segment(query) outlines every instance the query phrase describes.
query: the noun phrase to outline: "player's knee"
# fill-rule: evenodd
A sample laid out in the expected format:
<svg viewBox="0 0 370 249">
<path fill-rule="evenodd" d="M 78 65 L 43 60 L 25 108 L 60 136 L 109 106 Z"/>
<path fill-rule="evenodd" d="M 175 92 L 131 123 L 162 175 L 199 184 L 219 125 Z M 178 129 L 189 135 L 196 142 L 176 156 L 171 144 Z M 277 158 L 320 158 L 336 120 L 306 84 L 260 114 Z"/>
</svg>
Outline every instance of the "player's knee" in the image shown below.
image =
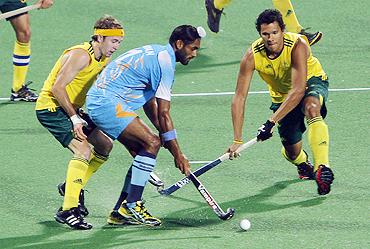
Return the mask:
<svg viewBox="0 0 370 249">
<path fill-rule="evenodd" d="M 298 156 L 297 152 L 296 154 L 295 151 L 287 150 L 283 147 L 282 148 L 281 152 L 285 159 L 291 162 L 295 160 Z"/>
<path fill-rule="evenodd" d="M 297 154 L 291 153 L 292 154 L 288 154 L 289 159 L 290 161 L 294 161 L 298 156 Z"/>
<path fill-rule="evenodd" d="M 109 140 L 109 143 L 106 143 L 103 149 L 103 153 L 102 154 L 107 156 L 109 155 L 113 148 L 113 142 L 112 144 Z"/>
<path fill-rule="evenodd" d="M 321 115 L 320 111 L 321 107 L 321 106 L 319 102 L 307 102 L 304 107 L 304 111 L 306 118 L 310 119 L 311 118 L 317 117 Z"/>
<path fill-rule="evenodd" d="M 154 135 L 153 135 L 148 139 L 147 143 L 148 147 L 148 151 L 149 151 L 156 154 L 160 148 L 161 144 L 160 138 L 158 136 Z"/>
<path fill-rule="evenodd" d="M 108 156 L 110 153 L 113 147 L 113 145 L 110 141 L 105 143 L 99 144 L 94 146 L 94 150 L 99 154 L 103 156 L 108 157 Z"/>
<path fill-rule="evenodd" d="M 28 43 L 30 41 L 31 37 L 31 31 L 28 27 L 27 29 L 23 29 L 23 30 L 16 31 L 16 36 L 18 41 L 24 43 Z"/>
<path fill-rule="evenodd" d="M 91 149 L 88 143 L 82 143 L 77 146 L 71 146 L 71 150 L 72 150 L 75 157 L 86 158 L 84 159 L 89 160 L 91 156 Z"/>
</svg>

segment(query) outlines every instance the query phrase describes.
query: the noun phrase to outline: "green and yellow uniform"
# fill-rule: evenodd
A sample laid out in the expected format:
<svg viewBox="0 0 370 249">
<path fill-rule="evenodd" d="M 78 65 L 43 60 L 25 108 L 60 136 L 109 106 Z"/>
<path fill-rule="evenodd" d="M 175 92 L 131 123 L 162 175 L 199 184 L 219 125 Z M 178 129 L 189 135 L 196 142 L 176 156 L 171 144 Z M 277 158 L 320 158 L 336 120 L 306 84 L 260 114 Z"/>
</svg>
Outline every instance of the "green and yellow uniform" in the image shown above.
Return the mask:
<svg viewBox="0 0 370 249">
<path fill-rule="evenodd" d="M 95 59 L 93 48 L 89 42 L 85 42 L 85 43 L 66 49 L 57 61 L 45 82 L 41 91 L 35 107 L 38 119 L 56 138 L 65 148 L 73 138 L 73 132 L 72 134 L 73 127 L 68 115 L 65 112 L 59 105 L 51 90 L 61 69 L 63 56 L 70 51 L 76 49 L 83 49 L 90 55 L 90 61 L 89 65 L 79 72 L 76 76 L 66 87 L 67 94 L 73 106 L 77 109 L 84 105 L 86 98 L 86 94 L 98 75 L 109 61 L 109 58 L 103 57 L 99 61 Z"/>
<path fill-rule="evenodd" d="M 64 110 L 59 104 L 52 92 L 53 87 L 63 66 L 63 60 L 66 53 L 77 49 L 86 51 L 89 56 L 89 64 L 75 75 L 73 80 L 66 85 L 65 88 L 68 98 L 75 109 L 82 107 L 85 102 L 87 93 L 97 76 L 109 62 L 109 58 L 103 55 L 99 61 L 95 57 L 94 50 L 92 43 L 86 42 L 85 43 L 66 49 L 59 58 L 52 69 L 46 80 L 36 103 L 36 115 L 41 124 L 50 131 L 53 135 L 64 147 L 68 147 L 74 138 L 73 133 L 74 127 L 70 118 Z M 62 209 L 57 214 L 60 220 L 63 218 L 61 213 L 79 206 L 79 197 L 81 190 L 90 178 L 101 166 L 108 158 L 108 155 L 99 154 L 93 147 L 89 158 L 79 150 L 75 151 L 73 149 L 74 154 L 68 165 L 66 177 L 65 194 Z M 107 36 L 124 36 L 124 32 L 122 28 L 113 28 L 111 29 L 94 29 L 94 35 Z M 88 115 L 79 114 L 88 124 L 89 131 L 95 130 L 94 124 L 87 119 Z M 75 225 L 69 221 L 65 220 L 68 225 L 72 227 Z M 75 141 L 75 146 L 80 146 L 77 141 Z M 85 129 L 84 133 L 89 136 Z"/>
<path fill-rule="evenodd" d="M 101 60 L 95 60 L 94 51 L 91 43 L 85 42 L 85 43 L 66 49 L 58 59 L 45 82 L 38 99 L 36 103 L 36 114 L 39 121 L 64 147 L 68 147 L 74 137 L 73 132 L 73 125 L 68 115 L 60 105 L 54 96 L 51 90 L 55 82 L 62 67 L 62 60 L 64 55 L 70 51 L 76 49 L 83 49 L 90 55 L 90 61 L 89 65 L 82 69 L 66 87 L 66 91 L 72 105 L 77 109 L 84 105 L 86 98 L 86 94 L 98 75 L 109 61 L 109 59 L 103 56 Z M 89 161 L 81 157 L 74 156 L 70 161 L 68 165 L 66 184 L 67 185 L 63 205 L 63 210 L 67 210 L 78 205 L 78 197 L 81 190 L 91 176 L 108 158 L 100 155 L 98 155 L 92 148 L 92 153 Z M 96 127 L 85 113 L 84 117 L 80 115 L 90 125 L 84 131 L 86 135 Z"/>
<path fill-rule="evenodd" d="M 262 38 L 260 38 L 252 44 L 252 48 L 254 59 L 255 69 L 263 80 L 267 83 L 272 102 L 270 109 L 275 112 L 286 98 L 292 87 L 291 75 L 292 71 L 292 50 L 299 37 L 306 38 L 298 34 L 286 32 L 284 35 L 284 46 L 282 51 L 278 57 L 273 59 L 268 58 Z M 309 56 L 307 60 L 307 83 L 305 95 L 303 99 L 309 96 L 314 96 L 318 98 L 322 104 L 321 113 L 322 116 L 307 120 L 309 127 L 309 132 L 308 136 L 310 145 L 314 153 L 315 169 L 321 164 L 328 165 L 328 153 L 326 147 L 326 153 L 322 154 L 323 148 L 322 144 L 328 145 L 328 134 L 327 127 L 322 118 L 326 116 L 326 109 L 325 102 L 328 96 L 328 81 L 327 76 L 322 67 L 318 59 L 313 56 L 310 47 Z M 283 145 L 292 145 L 302 140 L 302 133 L 306 130 L 304 120 L 305 116 L 302 109 L 302 102 L 283 118 L 279 123 L 278 129 Z M 298 164 L 301 162 L 293 162 Z"/>
<path fill-rule="evenodd" d="M 299 37 L 305 38 L 298 34 L 288 32 L 284 34 L 284 48 L 280 55 L 274 59 L 269 59 L 266 53 L 262 38 L 255 41 L 252 45 L 254 56 L 255 68 L 261 77 L 268 85 L 271 98 L 273 103 L 282 103 L 285 99 L 289 91 L 292 87 L 291 76 L 291 71 L 292 67 L 291 64 L 292 50 Z M 320 77 L 324 80 L 328 79 L 318 59 L 313 56 L 310 49 L 310 53 L 309 57 L 307 60 L 307 67 L 308 71 L 307 76 L 307 81 L 313 77 Z"/>
</svg>

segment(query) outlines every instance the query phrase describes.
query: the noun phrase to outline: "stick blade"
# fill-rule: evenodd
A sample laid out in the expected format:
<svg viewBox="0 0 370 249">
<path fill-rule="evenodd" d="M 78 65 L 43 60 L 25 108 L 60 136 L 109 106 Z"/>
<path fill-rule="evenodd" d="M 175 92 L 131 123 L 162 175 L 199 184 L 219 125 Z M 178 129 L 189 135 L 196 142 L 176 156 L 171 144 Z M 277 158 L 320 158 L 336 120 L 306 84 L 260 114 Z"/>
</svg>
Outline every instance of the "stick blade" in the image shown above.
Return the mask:
<svg viewBox="0 0 370 249">
<path fill-rule="evenodd" d="M 231 219 L 234 215 L 235 213 L 235 209 L 233 208 L 228 208 L 226 213 L 224 213 L 226 214 L 220 217 L 222 220 L 227 220 Z"/>
<path fill-rule="evenodd" d="M 170 195 L 170 194 L 167 189 L 161 189 L 157 188 L 159 194 L 162 195 L 166 196 Z"/>
<path fill-rule="evenodd" d="M 153 172 L 150 173 L 150 178 L 148 180 L 151 184 L 158 188 L 162 188 L 163 190 L 164 186 L 164 182 Z"/>
</svg>

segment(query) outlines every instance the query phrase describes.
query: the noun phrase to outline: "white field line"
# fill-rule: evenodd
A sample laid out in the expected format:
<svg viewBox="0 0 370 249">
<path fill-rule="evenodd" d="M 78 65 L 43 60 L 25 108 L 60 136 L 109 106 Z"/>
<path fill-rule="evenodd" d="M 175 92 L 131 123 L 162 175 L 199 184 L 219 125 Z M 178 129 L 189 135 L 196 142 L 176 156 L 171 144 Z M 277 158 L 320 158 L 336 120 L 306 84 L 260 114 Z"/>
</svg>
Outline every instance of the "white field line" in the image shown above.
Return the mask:
<svg viewBox="0 0 370 249">
<path fill-rule="evenodd" d="M 215 96 L 228 95 L 232 95 L 235 93 L 233 92 L 215 92 L 211 93 L 182 93 L 172 94 L 172 96 L 177 97 L 183 97 L 202 96 Z M 329 92 L 339 92 L 358 91 L 370 91 L 370 88 L 335 88 L 333 89 L 329 89 Z M 249 94 L 268 94 L 268 91 L 250 91 Z M 1 97 L 0 96 L 0 101 L 9 101 L 9 98 Z"/>
<path fill-rule="evenodd" d="M 212 93 L 192 93 L 176 94 L 172 94 L 172 96 L 177 97 L 196 96 L 213 96 L 228 95 L 232 95 L 235 93 L 233 92 L 216 92 Z M 329 89 L 329 92 L 338 92 L 357 91 L 370 91 L 370 88 L 338 88 L 336 89 Z M 270 92 L 266 91 L 250 91 L 249 94 L 267 94 Z"/>
</svg>

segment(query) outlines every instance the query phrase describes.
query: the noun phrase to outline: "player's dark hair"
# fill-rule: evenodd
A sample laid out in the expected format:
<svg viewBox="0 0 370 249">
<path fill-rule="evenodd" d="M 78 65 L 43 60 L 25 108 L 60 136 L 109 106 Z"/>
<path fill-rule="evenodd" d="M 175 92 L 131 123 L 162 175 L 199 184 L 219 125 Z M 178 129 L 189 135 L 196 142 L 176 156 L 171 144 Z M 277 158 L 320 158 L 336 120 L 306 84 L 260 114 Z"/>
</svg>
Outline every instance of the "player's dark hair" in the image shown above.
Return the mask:
<svg viewBox="0 0 370 249">
<path fill-rule="evenodd" d="M 169 43 L 172 45 L 174 45 L 177 40 L 181 40 L 183 41 L 185 45 L 189 44 L 193 42 L 197 39 L 201 38 L 199 34 L 198 33 L 197 28 L 194 27 L 190 25 L 183 25 L 176 27 L 173 31 L 169 39 Z"/>
<path fill-rule="evenodd" d="M 260 14 L 257 19 L 255 24 L 257 29 L 258 33 L 260 33 L 262 24 L 269 24 L 274 22 L 274 21 L 278 22 L 279 25 L 282 31 L 286 30 L 285 29 L 285 25 L 281 14 L 278 10 L 274 9 L 267 9 L 260 13 Z"/>
<path fill-rule="evenodd" d="M 97 20 L 94 26 L 94 29 L 123 29 L 122 25 L 121 24 L 117 19 L 110 15 L 105 15 L 98 20 Z M 93 41 L 97 41 L 97 35 L 94 35 L 91 37 Z"/>
</svg>

